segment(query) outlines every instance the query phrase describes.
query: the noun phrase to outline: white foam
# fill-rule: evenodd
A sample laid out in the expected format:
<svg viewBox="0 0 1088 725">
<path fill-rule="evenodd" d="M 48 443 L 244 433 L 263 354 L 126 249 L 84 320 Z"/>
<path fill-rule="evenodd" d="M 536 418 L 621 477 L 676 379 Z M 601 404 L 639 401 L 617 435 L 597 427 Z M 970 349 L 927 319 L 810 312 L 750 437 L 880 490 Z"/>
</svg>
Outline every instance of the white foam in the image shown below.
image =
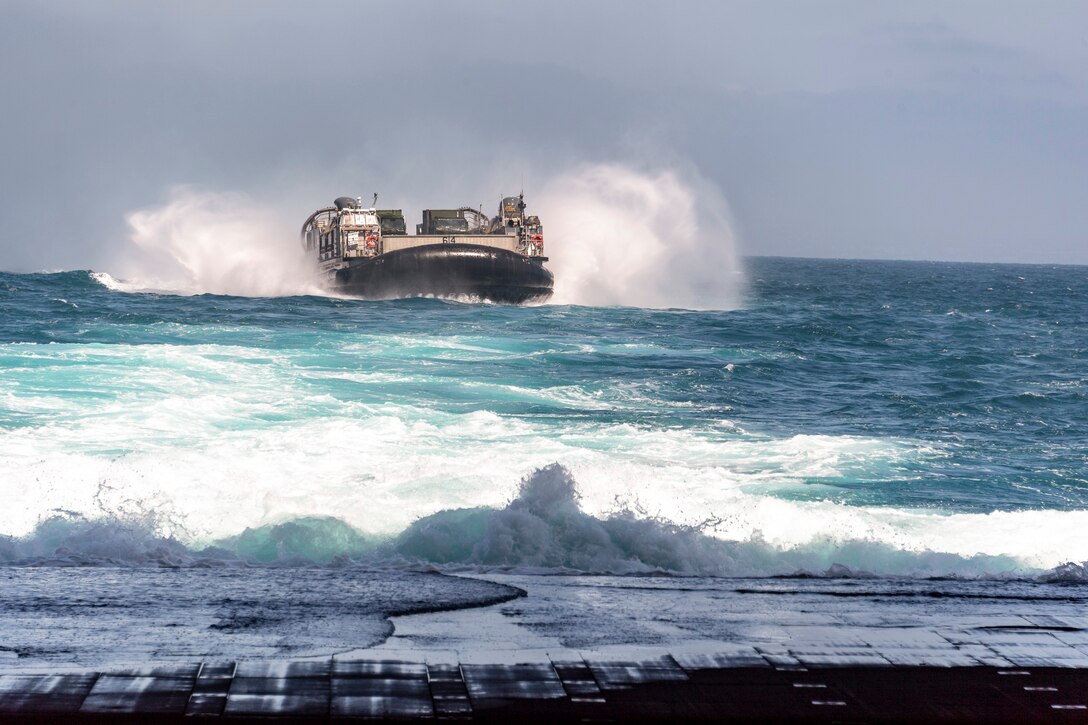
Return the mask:
<svg viewBox="0 0 1088 725">
<path fill-rule="evenodd" d="M 99 283 L 109 289 L 116 291 L 131 291 L 128 284 L 116 279 L 108 273 L 104 272 L 92 272 L 91 277 Z"/>
<path fill-rule="evenodd" d="M 450 508 L 504 505 L 513 495 L 516 482 L 530 470 L 557 461 L 567 465 L 580 485 L 585 512 L 601 517 L 623 505 L 685 525 L 720 518 L 707 532 L 724 539 L 759 542 L 781 552 L 805 548 L 814 567 L 838 563 L 882 573 L 957 566 L 943 561 L 928 565 L 930 552 L 1012 557 L 1020 566 L 1041 569 L 1088 559 L 1088 511 L 1027 511 L 974 514 L 845 505 L 832 501 L 790 501 L 770 494 L 811 487 L 812 479 L 856 478 L 877 469 L 892 477 L 945 453 L 921 441 L 842 436 L 766 437 L 727 424 L 687 429 L 565 420 L 561 429 L 545 419 L 508 418 L 485 411 L 455 413 L 425 407 L 413 393 L 398 399 L 388 377 L 300 365 L 293 352 L 226 346 L 5 345 L 8 373 L 0 383 L 0 401 L 36 422 L 0 431 L 0 480 L 5 481 L 5 505 L 0 510 L 0 533 L 23 535 L 57 508 L 90 516 L 154 516 L 161 533 L 200 545 L 254 526 L 305 516 L 335 516 L 369 534 L 394 535 L 419 517 Z M 567 386 L 557 389 L 509 391 L 570 406 L 623 407 L 628 390 L 596 391 Z M 345 377 L 358 381 L 350 401 L 330 395 L 328 384 Z M 777 573 L 793 557 L 767 562 L 767 573 Z M 404 339 L 385 343 L 410 348 L 425 341 Z M 94 395 L 70 396 L 65 390 L 89 391 Z M 43 355 L 57 368 L 40 367 Z M 410 373 L 399 377 L 411 389 Z"/>
</svg>

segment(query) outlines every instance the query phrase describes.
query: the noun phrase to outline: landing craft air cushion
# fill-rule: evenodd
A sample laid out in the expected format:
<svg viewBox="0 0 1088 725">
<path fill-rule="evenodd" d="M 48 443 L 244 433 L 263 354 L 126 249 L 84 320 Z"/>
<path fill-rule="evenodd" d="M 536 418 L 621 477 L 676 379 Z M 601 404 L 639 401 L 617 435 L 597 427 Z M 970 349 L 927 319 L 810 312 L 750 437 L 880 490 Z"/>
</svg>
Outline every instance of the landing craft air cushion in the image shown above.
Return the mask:
<svg viewBox="0 0 1088 725">
<path fill-rule="evenodd" d="M 490 218 L 470 206 L 446 210 L 425 209 L 415 235 L 408 235 L 402 211 L 363 208 L 360 199 L 340 196 L 332 206 L 314 211 L 302 226 L 301 239 L 304 249 L 317 255 L 319 268 L 335 291 L 366 299 L 386 299 L 423 296 L 476 298 L 513 305 L 549 299 L 553 290 L 553 274 L 544 267 L 543 230 L 538 216 L 526 216 L 523 196 L 502 198 L 497 216 Z"/>
</svg>

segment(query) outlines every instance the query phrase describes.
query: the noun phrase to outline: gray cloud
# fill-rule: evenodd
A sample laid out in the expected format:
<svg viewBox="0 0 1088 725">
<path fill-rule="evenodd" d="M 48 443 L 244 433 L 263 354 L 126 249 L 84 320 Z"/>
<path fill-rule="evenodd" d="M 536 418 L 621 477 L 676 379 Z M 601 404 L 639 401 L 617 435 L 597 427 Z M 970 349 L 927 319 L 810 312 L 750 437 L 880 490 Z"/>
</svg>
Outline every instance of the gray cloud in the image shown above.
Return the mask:
<svg viewBox="0 0 1088 725">
<path fill-rule="evenodd" d="M 0 87 L 4 100 L 0 141 L 0 269 L 98 267 L 110 262 L 126 236 L 125 213 L 163 201 L 177 183 L 268 197 L 300 217 L 336 194 L 380 192 L 391 205 L 481 203 L 525 181 L 527 190 L 576 163 L 626 161 L 655 167 L 692 166 L 726 191 L 748 254 L 959 259 L 1088 263 L 1088 211 L 1081 198 L 1088 182 L 1088 46 L 1069 27 L 1085 27 L 1088 11 L 1081 4 L 910 3 L 729 3 L 557 2 L 525 8 L 494 3 L 214 2 L 92 4 L 6 2 L 0 27 Z"/>
</svg>

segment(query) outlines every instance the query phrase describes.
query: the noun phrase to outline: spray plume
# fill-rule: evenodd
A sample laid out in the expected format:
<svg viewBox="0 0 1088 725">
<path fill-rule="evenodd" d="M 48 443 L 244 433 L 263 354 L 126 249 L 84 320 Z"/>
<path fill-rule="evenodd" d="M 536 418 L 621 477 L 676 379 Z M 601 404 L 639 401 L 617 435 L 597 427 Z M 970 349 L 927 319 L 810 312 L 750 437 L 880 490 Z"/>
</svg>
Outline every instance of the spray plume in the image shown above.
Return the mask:
<svg viewBox="0 0 1088 725">
<path fill-rule="evenodd" d="M 671 171 L 644 171 L 617 163 L 579 166 L 552 176 L 532 198 L 531 205 L 543 217 L 556 284 L 555 303 L 729 310 L 737 306 L 744 281 L 735 238 L 726 203 L 713 186 L 696 175 Z M 136 211 L 126 216 L 137 251 L 127 262 L 122 283 L 108 278 L 105 283 L 127 290 L 151 289 L 190 294 L 204 293 L 263 296 L 323 293 L 317 282 L 312 259 L 301 253 L 293 235 L 299 219 L 284 219 L 276 208 L 245 196 L 178 187 L 164 206 Z"/>
<path fill-rule="evenodd" d="M 557 288 L 553 301 L 561 304 L 620 305 L 662 308 L 729 309 L 736 307 L 742 290 L 743 276 L 736 240 L 725 201 L 712 185 L 694 174 L 683 175 L 673 170 L 647 172 L 614 163 L 580 166 L 550 179 L 534 204 L 543 219 Z"/>
<path fill-rule="evenodd" d="M 275 210 L 244 195 L 203 191 L 187 187 L 173 189 L 169 202 L 161 206 L 134 212 L 125 217 L 131 230 L 131 242 L 138 248 L 126 260 L 122 275 L 126 282 L 113 282 L 116 286 L 127 290 L 148 289 L 187 294 L 209 293 L 248 296 L 276 296 L 321 293 L 311 258 L 303 253 L 293 235 L 295 225 L 282 218 Z"/>
</svg>

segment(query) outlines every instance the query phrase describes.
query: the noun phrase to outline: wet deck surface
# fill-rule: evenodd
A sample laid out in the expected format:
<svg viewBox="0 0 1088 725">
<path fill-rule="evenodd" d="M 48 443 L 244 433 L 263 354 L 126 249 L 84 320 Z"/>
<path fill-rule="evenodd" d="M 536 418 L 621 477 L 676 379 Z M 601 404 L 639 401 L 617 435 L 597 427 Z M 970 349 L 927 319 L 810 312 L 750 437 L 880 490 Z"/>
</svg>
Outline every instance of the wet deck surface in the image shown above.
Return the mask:
<svg viewBox="0 0 1088 725">
<path fill-rule="evenodd" d="M 863 722 L 1088 722 L 1088 669 L 1069 667 L 941 667 L 801 664 L 736 651 L 711 654 L 664 656 L 640 660 L 581 658 L 519 664 L 476 664 L 359 659 L 338 659 L 270 662 L 213 662 L 89 673 L 0 675 L 0 720 L 7 722 L 191 721 L 198 716 L 229 720 L 263 718 L 279 721 L 333 719 L 385 720 L 464 719 L 493 721 L 684 720 Z"/>
<path fill-rule="evenodd" d="M 202 641 L 201 632 L 219 633 L 200 618 L 186 627 L 167 627 L 171 618 L 144 632 L 132 612 L 116 614 L 126 626 L 79 641 L 83 625 L 53 630 L 29 620 L 10 620 L 0 658 L 0 723 L 192 722 L 198 717 L 232 721 L 402 720 L 451 719 L 498 722 L 714 720 L 744 722 L 1088 722 L 1088 592 L 1083 585 L 1042 585 L 1023 582 L 963 582 L 655 579 L 651 578 L 495 576 L 503 583 L 527 590 L 527 596 L 489 606 L 396 616 L 394 633 L 373 647 L 351 627 L 356 619 L 328 618 L 321 637 L 346 648 L 362 639 L 360 646 L 325 656 L 262 655 L 285 643 L 316 641 L 302 636 L 313 620 L 296 616 L 272 635 L 244 633 L 227 643 Z M 54 646 L 16 651 L 10 644 L 29 626 L 34 639 Z M 65 660 L 65 648 L 100 659 Z M 76 624 L 96 621 L 91 611 Z"/>
</svg>

